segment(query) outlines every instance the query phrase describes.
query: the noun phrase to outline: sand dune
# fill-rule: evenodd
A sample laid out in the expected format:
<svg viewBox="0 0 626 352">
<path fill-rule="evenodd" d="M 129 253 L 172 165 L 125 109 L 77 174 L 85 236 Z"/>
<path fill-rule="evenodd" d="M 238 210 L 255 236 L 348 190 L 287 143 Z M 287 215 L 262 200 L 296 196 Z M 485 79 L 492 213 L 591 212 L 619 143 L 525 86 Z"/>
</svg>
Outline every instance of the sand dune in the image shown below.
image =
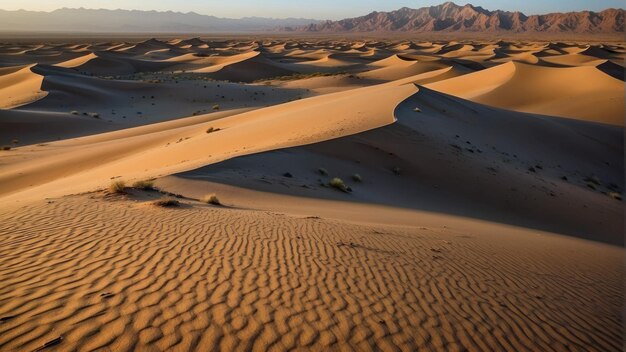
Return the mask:
<svg viewBox="0 0 626 352">
<path fill-rule="evenodd" d="M 588 189 L 586 180 L 595 176 L 605 185 L 621 185 L 623 136 L 620 128 L 589 124 L 567 119 L 536 117 L 514 112 L 496 110 L 422 88 L 395 109 L 398 122 L 369 131 L 303 147 L 263 153 L 233 159 L 188 173 L 190 178 L 245 187 L 271 193 L 283 193 L 315 198 L 326 197 L 348 201 L 398 206 L 504 222 L 618 244 L 623 242 L 622 204 L 602 193 L 610 192 L 609 188 Z M 322 167 L 349 183 L 354 189 L 349 196 L 320 186 L 318 167 Z M 585 208 L 595 209 L 594 218 L 576 217 Z M 355 172 L 366 179 L 363 183 L 350 180 Z M 402 171 L 399 177 L 391 171 L 396 167 Z M 283 178 L 284 172 L 289 172 L 293 177 Z M 414 107 L 420 107 L 421 113 L 414 113 Z"/>
<path fill-rule="evenodd" d="M 416 86 L 399 81 L 386 85 L 371 87 L 312 98 L 235 116 L 209 125 L 205 123 L 197 124 L 193 117 L 191 125 L 153 134 L 138 132 L 135 136 L 121 140 L 114 134 L 104 142 L 99 139 L 94 143 L 71 143 L 64 149 L 64 143 L 54 143 L 32 150 L 28 161 L 24 160 L 8 170 L 0 169 L 0 194 L 10 194 L 28 188 L 28 192 L 42 192 L 35 185 L 44 185 L 54 181 L 58 186 L 46 186 L 53 196 L 87 190 L 93 187 L 104 187 L 112 177 L 122 174 L 129 178 L 146 178 L 193 168 L 229 157 L 264 150 L 303 144 L 359 132 L 393 122 L 393 110 L 396 104 L 415 90 Z M 318 112 L 321 107 L 330 117 L 326 124 L 317 124 Z M 219 133 L 207 134 L 205 129 L 212 127 L 223 129 Z M 305 132 L 302 126 L 316 126 Z M 79 177 L 82 181 L 72 180 L 73 176 Z M 210 154 L 205 153 L 206 149 L 212 150 Z M 51 174 L 50 169 L 59 171 Z M 251 143 L 241 143 L 247 140 Z"/>
<path fill-rule="evenodd" d="M 179 351 L 235 350 L 562 351 L 619 351 L 623 345 L 623 266 L 624 122 L 623 43 L 574 43 L 511 41 L 439 41 L 254 38 L 237 37 L 86 42 L 8 43 L 0 46 L 0 160 L 0 351 L 56 350 Z M 127 182 L 122 194 L 108 190 L 113 181 Z M 141 180 L 152 180 L 152 187 L 130 187 Z M 212 204 L 203 198 L 214 192 L 221 205 Z M 168 199 L 171 208 L 153 204 Z"/>
<path fill-rule="evenodd" d="M 98 57 L 94 53 L 90 53 L 83 56 L 56 64 L 54 65 L 57 66 L 67 68 L 72 68 L 81 66 L 85 64 L 89 61 Z"/>
<path fill-rule="evenodd" d="M 585 65 L 579 67 L 557 68 L 534 66 L 515 62 L 511 62 L 486 70 L 440 82 L 429 84 L 429 88 L 453 95 L 485 104 L 514 110 L 548 115 L 568 117 L 624 126 L 624 83 L 605 74 L 596 68 Z"/>
<path fill-rule="evenodd" d="M 32 69 L 33 65 L 22 67 L 10 67 L 0 69 L 0 89 L 4 97 L 0 103 L 0 109 L 8 109 L 27 104 L 42 98 L 48 93 L 40 89 L 44 77 L 33 72 Z"/>
</svg>

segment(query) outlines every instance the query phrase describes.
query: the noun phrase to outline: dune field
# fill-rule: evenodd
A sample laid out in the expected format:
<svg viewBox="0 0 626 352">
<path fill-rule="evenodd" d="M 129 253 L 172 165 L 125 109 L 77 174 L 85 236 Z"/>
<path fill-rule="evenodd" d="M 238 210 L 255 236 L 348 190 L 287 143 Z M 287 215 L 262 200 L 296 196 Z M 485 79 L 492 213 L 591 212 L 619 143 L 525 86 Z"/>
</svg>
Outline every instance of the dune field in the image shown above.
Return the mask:
<svg viewBox="0 0 626 352">
<path fill-rule="evenodd" d="M 624 344 L 624 70 L 625 42 L 452 41 L 250 38 L 200 38 L 54 42 L 19 41 L 0 43 L 0 351 L 286 351 L 622 351 Z"/>
</svg>

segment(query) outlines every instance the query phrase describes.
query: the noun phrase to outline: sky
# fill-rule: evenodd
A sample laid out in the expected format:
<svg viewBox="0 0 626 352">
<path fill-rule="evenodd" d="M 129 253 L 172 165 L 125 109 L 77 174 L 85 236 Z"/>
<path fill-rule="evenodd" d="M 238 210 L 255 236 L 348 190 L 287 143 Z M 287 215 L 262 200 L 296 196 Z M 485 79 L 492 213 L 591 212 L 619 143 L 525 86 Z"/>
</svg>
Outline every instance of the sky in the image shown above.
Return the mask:
<svg viewBox="0 0 626 352">
<path fill-rule="evenodd" d="M 295 17 L 313 19 L 330 19 L 334 20 L 364 15 L 373 11 L 389 11 L 404 7 L 416 8 L 440 4 L 445 0 L 319 0 L 307 1 L 285 0 L 124 0 L 0 0 L 0 9 L 7 10 L 16 10 L 20 9 L 42 11 L 50 11 L 64 7 L 76 8 L 81 7 L 88 8 L 127 9 L 190 12 L 221 17 L 237 18 L 253 16 L 278 18 Z M 624 6 L 624 0 L 469 0 L 457 0 L 456 4 L 463 5 L 468 2 L 476 6 L 481 6 L 489 10 L 518 10 L 528 15 L 545 13 L 587 10 L 599 11 L 611 7 L 619 8 Z"/>
</svg>

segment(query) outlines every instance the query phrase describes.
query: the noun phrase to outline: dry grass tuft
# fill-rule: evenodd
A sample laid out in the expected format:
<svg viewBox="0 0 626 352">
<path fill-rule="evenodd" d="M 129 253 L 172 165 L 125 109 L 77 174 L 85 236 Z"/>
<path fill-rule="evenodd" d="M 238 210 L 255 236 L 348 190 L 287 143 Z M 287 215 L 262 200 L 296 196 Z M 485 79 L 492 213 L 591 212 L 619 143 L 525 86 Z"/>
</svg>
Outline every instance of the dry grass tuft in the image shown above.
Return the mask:
<svg viewBox="0 0 626 352">
<path fill-rule="evenodd" d="M 133 184 L 133 188 L 149 191 L 150 190 L 155 190 L 154 183 L 152 180 L 140 180 L 142 181 L 138 181 Z"/>
<path fill-rule="evenodd" d="M 124 181 L 122 180 L 118 180 L 112 182 L 109 188 L 109 191 L 112 193 L 123 194 L 125 193 L 126 185 Z"/>
<path fill-rule="evenodd" d="M 203 202 L 214 205 L 221 205 L 221 203 L 219 199 L 216 194 L 208 194 L 203 198 Z"/>
<path fill-rule="evenodd" d="M 166 199 L 160 199 L 153 202 L 152 204 L 156 206 L 163 207 L 176 207 L 180 206 L 180 202 L 177 200 L 169 198 L 164 198 Z"/>
</svg>

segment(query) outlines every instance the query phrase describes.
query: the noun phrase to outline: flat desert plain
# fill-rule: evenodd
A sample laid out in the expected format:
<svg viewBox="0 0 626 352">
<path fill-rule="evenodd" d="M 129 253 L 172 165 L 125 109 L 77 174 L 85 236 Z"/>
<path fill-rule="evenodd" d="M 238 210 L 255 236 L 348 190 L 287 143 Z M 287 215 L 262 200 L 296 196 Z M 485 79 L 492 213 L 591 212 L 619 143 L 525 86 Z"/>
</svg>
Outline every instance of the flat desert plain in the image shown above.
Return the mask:
<svg viewBox="0 0 626 352">
<path fill-rule="evenodd" d="M 240 351 L 318 350 L 323 351 L 621 351 L 623 347 L 624 259 L 624 63 L 626 48 L 623 42 L 439 41 L 323 39 L 196 38 L 57 42 L 15 41 L 0 45 L 0 252 L 0 351 Z"/>
</svg>

